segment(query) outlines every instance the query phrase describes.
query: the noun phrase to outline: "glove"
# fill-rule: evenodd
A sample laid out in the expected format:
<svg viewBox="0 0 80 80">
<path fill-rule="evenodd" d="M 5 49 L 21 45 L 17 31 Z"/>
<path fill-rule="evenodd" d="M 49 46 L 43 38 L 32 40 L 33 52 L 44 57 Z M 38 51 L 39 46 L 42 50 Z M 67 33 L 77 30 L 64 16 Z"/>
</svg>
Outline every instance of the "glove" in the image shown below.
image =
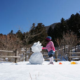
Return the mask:
<svg viewBox="0 0 80 80">
<path fill-rule="evenodd" d="M 41 48 L 44 49 L 44 47 Z"/>
</svg>

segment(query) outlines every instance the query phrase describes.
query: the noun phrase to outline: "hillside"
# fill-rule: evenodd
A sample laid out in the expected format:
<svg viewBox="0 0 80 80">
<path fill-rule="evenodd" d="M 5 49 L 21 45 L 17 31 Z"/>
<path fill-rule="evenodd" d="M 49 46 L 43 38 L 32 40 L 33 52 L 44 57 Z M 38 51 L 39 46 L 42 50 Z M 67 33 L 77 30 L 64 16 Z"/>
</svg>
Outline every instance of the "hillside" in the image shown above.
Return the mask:
<svg viewBox="0 0 80 80">
<path fill-rule="evenodd" d="M 53 30 L 54 28 L 57 23 L 54 23 L 48 26 L 46 26 L 45 25 L 47 32 L 50 26 L 51 26 Z"/>
</svg>

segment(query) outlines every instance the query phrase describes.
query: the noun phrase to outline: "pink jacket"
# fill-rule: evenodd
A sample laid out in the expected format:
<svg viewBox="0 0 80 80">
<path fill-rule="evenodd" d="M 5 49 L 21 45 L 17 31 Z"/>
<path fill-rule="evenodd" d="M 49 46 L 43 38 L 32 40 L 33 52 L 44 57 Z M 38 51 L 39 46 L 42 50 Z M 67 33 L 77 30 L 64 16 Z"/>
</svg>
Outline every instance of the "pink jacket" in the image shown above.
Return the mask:
<svg viewBox="0 0 80 80">
<path fill-rule="evenodd" d="M 47 49 L 48 51 L 52 50 L 55 51 L 54 43 L 52 41 L 48 41 L 50 42 L 46 45 L 46 47 L 41 48 L 43 49 Z"/>
</svg>

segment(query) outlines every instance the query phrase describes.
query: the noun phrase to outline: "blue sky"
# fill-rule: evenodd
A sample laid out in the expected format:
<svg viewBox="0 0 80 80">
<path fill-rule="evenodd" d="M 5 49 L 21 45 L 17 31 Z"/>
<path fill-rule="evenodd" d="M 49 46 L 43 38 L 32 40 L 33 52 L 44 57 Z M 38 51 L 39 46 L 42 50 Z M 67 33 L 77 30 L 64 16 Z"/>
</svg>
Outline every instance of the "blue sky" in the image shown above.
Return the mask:
<svg viewBox="0 0 80 80">
<path fill-rule="evenodd" d="M 30 30 L 32 23 L 35 23 L 37 26 L 37 23 L 42 23 L 46 26 L 50 25 L 57 22 L 61 22 L 60 21 L 63 16 L 64 19 L 68 19 L 71 15 L 72 14 L 74 14 L 79 13 L 80 9 L 80 0 L 0 0 L 0 33 L 4 34 L 8 34 L 12 29 L 15 34 L 19 29 L 23 32 L 26 32 Z"/>
</svg>

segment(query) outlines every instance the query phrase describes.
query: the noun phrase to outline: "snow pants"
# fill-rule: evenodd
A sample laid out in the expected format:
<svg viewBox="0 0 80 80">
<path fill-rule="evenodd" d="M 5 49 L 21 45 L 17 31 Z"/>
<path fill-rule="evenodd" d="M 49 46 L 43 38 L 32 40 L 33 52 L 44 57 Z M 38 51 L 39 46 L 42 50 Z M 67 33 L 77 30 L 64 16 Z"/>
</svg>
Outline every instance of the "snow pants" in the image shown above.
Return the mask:
<svg viewBox="0 0 80 80">
<path fill-rule="evenodd" d="M 51 57 L 56 53 L 52 50 L 51 49 L 48 53 L 48 56 Z"/>
</svg>

